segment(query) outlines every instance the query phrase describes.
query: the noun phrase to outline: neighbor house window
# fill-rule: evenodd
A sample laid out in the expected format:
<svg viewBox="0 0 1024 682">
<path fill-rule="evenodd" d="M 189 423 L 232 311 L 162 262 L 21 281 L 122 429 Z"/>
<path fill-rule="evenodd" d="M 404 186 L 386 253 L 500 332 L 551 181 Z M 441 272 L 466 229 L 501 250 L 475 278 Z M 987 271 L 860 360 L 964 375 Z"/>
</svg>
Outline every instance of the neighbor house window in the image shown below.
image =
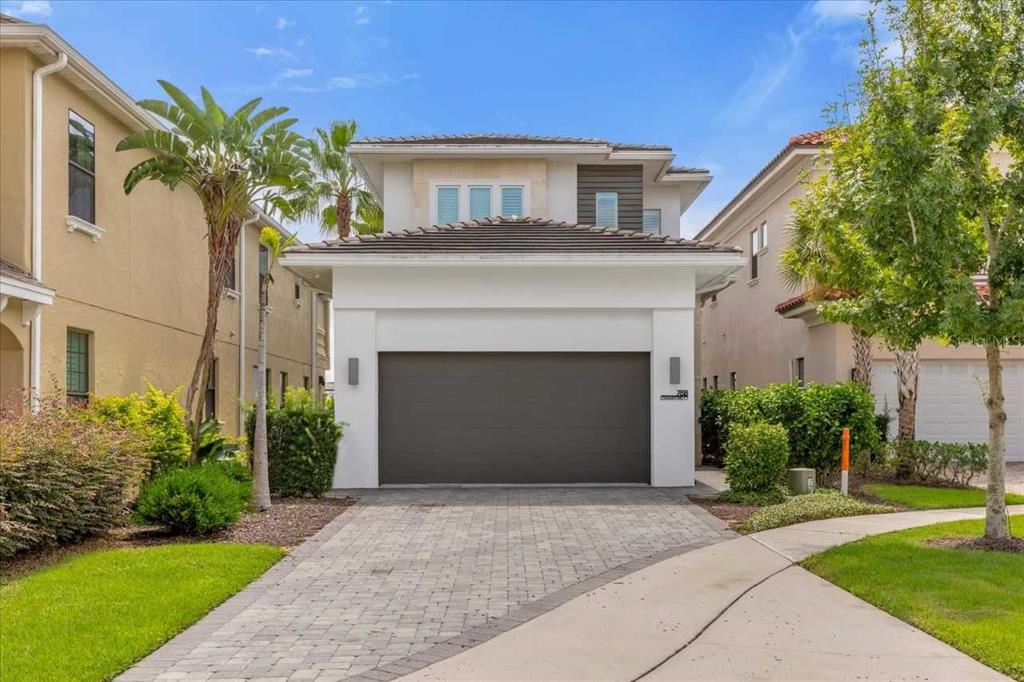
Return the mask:
<svg viewBox="0 0 1024 682">
<path fill-rule="evenodd" d="M 596 192 L 595 197 L 596 210 L 595 213 L 596 217 L 595 222 L 597 226 L 618 228 L 618 193 L 614 192 Z"/>
<path fill-rule="evenodd" d="M 706 376 L 702 378 L 702 388 L 707 390 L 708 386 L 708 380 Z"/>
<path fill-rule="evenodd" d="M 77 217 L 90 223 L 94 223 L 96 219 L 95 212 L 95 130 L 93 125 L 73 111 L 69 111 L 69 190 L 68 211 L 69 215 Z"/>
<path fill-rule="evenodd" d="M 719 376 L 717 375 L 713 375 L 713 388 L 718 390 L 719 386 Z"/>
<path fill-rule="evenodd" d="M 767 222 L 763 221 L 761 224 L 750 232 L 750 280 L 758 279 L 758 264 L 759 257 L 765 250 L 767 246 Z"/>
<path fill-rule="evenodd" d="M 66 391 L 69 402 L 87 402 L 90 388 L 90 336 L 87 332 L 67 329 L 67 341 Z"/>
<path fill-rule="evenodd" d="M 643 231 L 647 233 L 653 233 L 657 234 L 661 232 L 661 209 L 644 209 L 643 214 Z"/>
<path fill-rule="evenodd" d="M 309 391 L 310 387 L 310 377 L 308 376 L 303 376 L 303 388 L 307 391 Z"/>
<path fill-rule="evenodd" d="M 459 218 L 459 187 L 455 186 L 437 187 L 437 223 L 440 224 L 458 222 Z"/>
<path fill-rule="evenodd" d="M 492 216 L 491 205 L 491 198 L 492 190 L 491 186 L 469 186 L 469 219 L 474 220 L 485 219 Z"/>
<path fill-rule="evenodd" d="M 236 271 L 236 263 L 233 258 L 228 264 L 228 267 L 225 273 L 225 287 L 232 290 L 237 290 Z"/>
<path fill-rule="evenodd" d="M 501 199 L 501 216 L 512 217 L 522 217 L 524 212 L 523 209 L 524 205 L 523 190 L 523 186 L 506 186 L 501 188 L 500 193 Z"/>
<path fill-rule="evenodd" d="M 280 374 L 280 398 L 279 396 L 280 405 L 283 406 L 284 402 L 285 395 L 288 385 L 288 373 L 281 371 Z"/>
<path fill-rule="evenodd" d="M 294 288 L 293 292 L 294 298 L 297 301 L 301 300 L 301 287 L 299 282 L 294 282 Z"/>
<path fill-rule="evenodd" d="M 735 390 L 737 387 L 737 375 L 735 371 L 730 373 L 730 389 Z"/>
<path fill-rule="evenodd" d="M 797 385 L 802 386 L 805 384 L 805 361 L 804 357 L 798 357 L 793 360 L 792 369 L 792 377 L 795 382 L 796 380 Z"/>
<path fill-rule="evenodd" d="M 218 369 L 218 362 L 216 358 L 213 358 L 210 363 L 204 397 L 204 415 L 207 420 L 216 418 L 217 398 L 217 387 L 218 379 L 217 375 Z"/>
<path fill-rule="evenodd" d="M 267 246 L 261 244 L 259 247 L 259 274 L 264 275 L 269 274 L 270 264 L 269 251 Z"/>
</svg>

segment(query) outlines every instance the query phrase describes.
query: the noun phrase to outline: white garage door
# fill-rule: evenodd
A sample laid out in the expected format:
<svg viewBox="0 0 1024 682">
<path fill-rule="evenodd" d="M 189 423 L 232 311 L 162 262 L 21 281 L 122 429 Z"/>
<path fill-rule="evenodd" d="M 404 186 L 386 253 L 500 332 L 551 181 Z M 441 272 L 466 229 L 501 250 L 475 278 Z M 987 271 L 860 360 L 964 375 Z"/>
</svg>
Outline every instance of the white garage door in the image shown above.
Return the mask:
<svg viewBox="0 0 1024 682">
<path fill-rule="evenodd" d="M 917 435 L 918 439 L 947 442 L 988 442 L 987 413 L 983 401 L 983 392 L 987 392 L 987 368 L 983 361 L 922 361 L 917 406 Z M 1005 408 L 1008 416 L 1007 431 L 1007 459 L 1024 461 L 1024 361 L 1004 361 L 1004 382 Z M 897 384 L 894 362 L 876 362 L 873 371 L 873 383 L 877 408 L 880 412 L 887 404 L 893 414 L 890 430 L 894 434 L 896 426 Z"/>
</svg>

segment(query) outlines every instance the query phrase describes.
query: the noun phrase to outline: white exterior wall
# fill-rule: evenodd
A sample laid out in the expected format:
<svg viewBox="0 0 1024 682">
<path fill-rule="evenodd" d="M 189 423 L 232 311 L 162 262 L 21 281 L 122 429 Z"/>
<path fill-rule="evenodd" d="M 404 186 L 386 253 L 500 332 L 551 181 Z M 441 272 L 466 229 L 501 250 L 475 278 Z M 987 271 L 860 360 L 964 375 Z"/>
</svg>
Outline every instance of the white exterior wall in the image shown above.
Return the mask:
<svg viewBox="0 0 1024 682">
<path fill-rule="evenodd" d="M 651 473 L 653 486 L 693 486 L 695 392 L 693 360 L 694 273 L 691 267 L 606 267 L 513 267 L 492 264 L 475 267 L 392 267 L 356 266 L 334 268 L 335 348 L 336 367 L 335 414 L 344 429 L 334 475 L 335 488 L 377 487 L 378 483 L 378 402 L 377 353 L 391 351 L 424 352 L 651 352 Z M 681 357 L 681 384 L 669 386 L 669 357 Z M 348 385 L 348 358 L 359 358 L 359 385 Z M 661 394 L 674 394 L 678 388 L 688 390 L 688 400 L 660 400 Z M 359 291 L 359 297 L 346 296 L 346 291 Z"/>
<path fill-rule="evenodd" d="M 575 161 L 567 162 L 561 162 L 549 161 L 547 165 L 548 187 L 548 216 L 536 216 L 573 223 L 577 223 L 577 165 Z"/>
<path fill-rule="evenodd" d="M 413 167 L 411 162 L 384 163 L 383 172 L 383 186 L 381 190 L 383 195 L 384 221 L 385 230 L 391 230 L 398 231 L 415 227 L 414 217 Z"/>
<path fill-rule="evenodd" d="M 661 233 L 677 238 L 680 236 L 681 202 L 679 188 L 674 185 L 665 186 L 651 185 L 644 185 L 644 209 L 661 209 Z"/>
</svg>

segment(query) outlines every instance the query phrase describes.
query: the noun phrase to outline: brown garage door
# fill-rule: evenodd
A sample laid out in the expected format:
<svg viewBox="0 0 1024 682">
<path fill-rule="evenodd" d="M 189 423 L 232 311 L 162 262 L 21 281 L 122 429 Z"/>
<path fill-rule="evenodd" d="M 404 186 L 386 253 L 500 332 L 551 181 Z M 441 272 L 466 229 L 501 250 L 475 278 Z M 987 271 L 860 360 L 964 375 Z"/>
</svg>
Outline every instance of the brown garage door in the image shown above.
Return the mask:
<svg viewBox="0 0 1024 682">
<path fill-rule="evenodd" d="M 380 395 L 380 481 L 385 484 L 470 483 L 648 483 L 650 478 L 650 430 L 649 355 L 645 353 L 381 353 L 379 357 Z"/>
</svg>

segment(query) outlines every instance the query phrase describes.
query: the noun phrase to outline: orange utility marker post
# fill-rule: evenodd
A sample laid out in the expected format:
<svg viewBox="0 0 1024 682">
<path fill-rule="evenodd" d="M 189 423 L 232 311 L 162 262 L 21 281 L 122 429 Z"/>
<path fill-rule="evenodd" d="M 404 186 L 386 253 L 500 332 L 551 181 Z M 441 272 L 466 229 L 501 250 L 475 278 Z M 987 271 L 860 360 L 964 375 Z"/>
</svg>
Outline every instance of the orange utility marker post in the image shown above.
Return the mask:
<svg viewBox="0 0 1024 682">
<path fill-rule="evenodd" d="M 841 477 L 841 494 L 847 497 L 848 493 L 849 458 L 850 454 L 850 432 L 849 428 L 843 428 L 842 433 Z"/>
</svg>

